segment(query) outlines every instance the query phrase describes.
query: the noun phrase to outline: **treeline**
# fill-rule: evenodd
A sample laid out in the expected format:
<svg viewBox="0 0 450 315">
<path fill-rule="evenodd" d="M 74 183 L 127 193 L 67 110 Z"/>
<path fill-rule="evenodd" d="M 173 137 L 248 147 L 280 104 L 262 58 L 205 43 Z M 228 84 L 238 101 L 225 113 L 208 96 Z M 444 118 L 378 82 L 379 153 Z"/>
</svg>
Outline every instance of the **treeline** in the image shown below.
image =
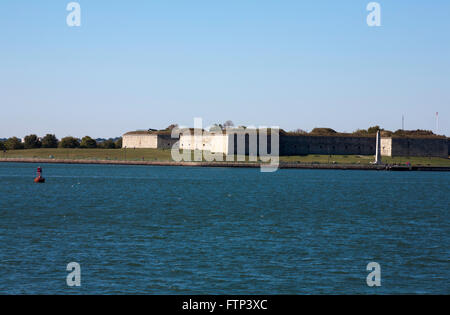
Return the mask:
<svg viewBox="0 0 450 315">
<path fill-rule="evenodd" d="M 400 137 L 411 137 L 418 136 L 416 137 L 425 136 L 430 137 L 437 136 L 432 131 L 428 130 L 402 130 L 392 131 L 384 129 L 379 126 L 374 126 L 367 129 L 359 129 L 351 133 L 342 133 L 330 128 L 315 128 L 310 132 L 305 131 L 301 129 L 295 130 L 289 133 L 294 134 L 331 136 L 336 135 L 347 135 L 368 136 L 377 134 L 378 131 L 381 131 L 381 135 L 385 137 L 397 136 Z"/>
<path fill-rule="evenodd" d="M 88 136 L 83 137 L 81 140 L 74 137 L 65 137 L 60 140 L 53 134 L 48 134 L 44 137 L 40 138 L 36 135 L 32 134 L 25 137 L 23 142 L 18 137 L 12 137 L 4 141 L 0 141 L 0 150 L 16 150 L 27 149 L 50 148 L 81 148 L 92 149 L 96 148 L 109 149 L 118 149 L 122 148 L 122 137 L 116 140 L 110 139 L 104 141 L 98 142 L 94 139 Z"/>
</svg>

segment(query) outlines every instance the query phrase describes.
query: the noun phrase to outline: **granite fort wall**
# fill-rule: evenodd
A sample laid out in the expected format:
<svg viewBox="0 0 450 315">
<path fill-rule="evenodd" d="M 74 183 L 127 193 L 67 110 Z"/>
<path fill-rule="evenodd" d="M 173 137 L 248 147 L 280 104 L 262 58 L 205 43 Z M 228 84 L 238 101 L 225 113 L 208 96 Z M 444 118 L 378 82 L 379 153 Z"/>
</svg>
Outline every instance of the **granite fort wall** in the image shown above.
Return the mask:
<svg viewBox="0 0 450 315">
<path fill-rule="evenodd" d="M 170 135 L 158 135 L 157 140 L 157 148 L 160 149 L 171 149 L 174 145 L 177 146 L 178 146 L 179 142 L 178 144 L 179 139 L 175 138 L 171 138 L 173 137 Z"/>
<path fill-rule="evenodd" d="M 137 134 L 133 134 L 131 135 L 124 135 L 123 140 L 122 147 L 133 148 L 139 148 L 166 149 L 170 149 L 177 143 L 178 139 L 172 139 L 171 135 L 142 134 L 141 135 Z"/>
<path fill-rule="evenodd" d="M 123 135 L 122 142 L 122 147 L 131 148 L 154 148 L 154 149 L 158 148 L 158 142 L 157 135 Z"/>
<path fill-rule="evenodd" d="M 411 156 L 434 157 L 438 157 L 447 158 L 449 154 L 448 140 L 444 138 L 392 138 L 392 156 Z"/>
<path fill-rule="evenodd" d="M 244 143 L 244 154 L 249 155 L 253 152 L 259 152 L 260 139 L 258 135 L 252 135 L 246 134 L 216 135 L 204 135 L 201 141 L 195 141 L 195 135 L 186 136 L 182 134 L 179 139 L 172 139 L 171 135 L 123 135 L 123 147 L 132 148 L 152 148 L 169 149 L 178 144 L 181 149 L 202 150 L 227 154 L 238 154 L 238 142 Z M 285 135 L 284 135 L 279 135 L 279 156 L 302 155 L 314 154 L 321 155 L 375 155 L 376 147 L 376 137 L 336 136 Z M 407 156 L 440 157 L 446 158 L 450 155 L 449 148 L 450 139 L 442 138 L 394 138 L 381 138 L 381 156 Z M 267 134 L 267 145 L 268 153 L 271 153 L 271 136 Z M 250 149 L 250 140 L 253 137 L 257 139 L 256 144 Z"/>
<path fill-rule="evenodd" d="M 387 156 L 391 157 L 392 155 L 392 138 L 381 138 L 381 155 L 383 156 Z"/>
<path fill-rule="evenodd" d="M 333 136 L 304 136 L 300 135 L 298 136 L 280 136 L 280 155 L 305 155 L 309 154 L 326 155 L 374 155 L 376 150 L 376 141 L 375 137 L 355 137 Z"/>
</svg>

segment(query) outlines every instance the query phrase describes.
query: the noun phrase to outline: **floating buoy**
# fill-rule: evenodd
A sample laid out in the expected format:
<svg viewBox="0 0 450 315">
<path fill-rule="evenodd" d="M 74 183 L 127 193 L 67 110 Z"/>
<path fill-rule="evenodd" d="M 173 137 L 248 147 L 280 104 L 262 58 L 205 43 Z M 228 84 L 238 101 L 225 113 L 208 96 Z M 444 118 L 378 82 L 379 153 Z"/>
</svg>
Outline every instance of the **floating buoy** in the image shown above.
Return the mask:
<svg viewBox="0 0 450 315">
<path fill-rule="evenodd" d="M 42 169 L 43 168 L 39 167 L 37 169 L 37 176 L 34 180 L 35 183 L 45 183 L 45 178 L 42 177 Z"/>
</svg>

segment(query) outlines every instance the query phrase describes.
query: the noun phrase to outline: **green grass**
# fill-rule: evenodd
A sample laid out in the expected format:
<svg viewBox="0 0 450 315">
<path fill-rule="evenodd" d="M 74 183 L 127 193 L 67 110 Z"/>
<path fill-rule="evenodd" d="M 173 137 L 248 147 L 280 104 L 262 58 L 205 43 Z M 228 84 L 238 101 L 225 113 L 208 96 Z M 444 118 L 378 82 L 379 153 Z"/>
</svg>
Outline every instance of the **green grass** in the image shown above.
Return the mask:
<svg viewBox="0 0 450 315">
<path fill-rule="evenodd" d="M 328 164 L 356 164 L 367 165 L 374 161 L 374 156 L 345 155 L 307 155 L 305 156 L 286 156 L 280 157 L 280 162 L 301 163 Z M 434 158 L 420 157 L 381 157 L 384 164 L 395 164 L 404 165 L 409 162 L 411 165 L 432 166 L 450 166 L 450 159 L 440 158 L 432 157 Z"/>
<path fill-rule="evenodd" d="M 52 157 L 56 159 L 72 159 L 95 160 L 159 161 L 172 161 L 171 154 L 171 150 L 153 149 L 57 149 L 33 149 L 31 150 L 19 150 L 7 151 L 6 153 L 0 152 L 0 158 L 48 158 Z M 374 161 L 374 156 L 342 155 L 307 155 L 305 156 L 284 156 L 280 157 L 280 162 L 299 163 L 330 164 L 334 163 L 339 164 L 359 164 L 366 165 Z M 390 164 L 405 164 L 409 161 L 412 165 L 435 166 L 450 166 L 450 159 L 440 158 L 412 157 L 397 157 L 391 158 L 387 157 L 383 157 L 383 162 Z M 245 160 L 248 162 L 249 158 L 245 156 Z"/>
<path fill-rule="evenodd" d="M 6 155 L 1 151 L 0 157 L 5 158 L 50 158 L 52 157 L 56 159 L 78 159 L 101 160 L 126 160 L 135 161 L 139 160 L 152 161 L 171 161 L 171 150 L 147 149 L 70 149 L 57 149 L 41 149 L 19 150 L 7 151 Z"/>
</svg>

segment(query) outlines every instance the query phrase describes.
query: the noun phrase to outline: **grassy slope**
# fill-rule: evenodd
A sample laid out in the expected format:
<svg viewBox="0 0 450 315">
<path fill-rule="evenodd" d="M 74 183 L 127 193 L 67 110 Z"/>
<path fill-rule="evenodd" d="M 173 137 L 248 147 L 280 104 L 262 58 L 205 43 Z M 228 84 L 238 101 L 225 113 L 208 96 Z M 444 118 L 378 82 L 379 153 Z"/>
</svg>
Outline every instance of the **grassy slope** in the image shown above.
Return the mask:
<svg viewBox="0 0 450 315">
<path fill-rule="evenodd" d="M 75 159 L 108 160 L 127 160 L 134 161 L 138 160 L 153 161 L 171 161 L 171 150 L 149 149 L 78 149 L 35 149 L 33 150 L 21 150 L 9 151 L 5 154 L 0 151 L 0 158 L 48 158 L 52 156 L 57 159 Z M 331 156 L 325 155 L 309 155 L 305 156 L 292 156 L 280 157 L 280 162 L 305 163 L 331 163 L 335 162 L 339 164 L 368 164 L 374 160 L 374 156 L 335 155 Z M 414 165 L 450 166 L 450 159 L 417 157 L 394 157 L 396 158 L 383 157 L 383 162 L 391 164 L 405 164 L 407 161 Z"/>
<path fill-rule="evenodd" d="M 56 159 L 76 159 L 109 160 L 142 160 L 143 157 L 147 161 L 157 160 L 160 161 L 169 161 L 171 158 L 171 150 L 143 149 L 126 149 L 128 150 L 120 149 L 57 149 L 40 149 L 7 151 L 6 156 L 4 153 L 0 153 L 0 157 L 13 158 L 48 158 L 52 156 Z"/>
</svg>

